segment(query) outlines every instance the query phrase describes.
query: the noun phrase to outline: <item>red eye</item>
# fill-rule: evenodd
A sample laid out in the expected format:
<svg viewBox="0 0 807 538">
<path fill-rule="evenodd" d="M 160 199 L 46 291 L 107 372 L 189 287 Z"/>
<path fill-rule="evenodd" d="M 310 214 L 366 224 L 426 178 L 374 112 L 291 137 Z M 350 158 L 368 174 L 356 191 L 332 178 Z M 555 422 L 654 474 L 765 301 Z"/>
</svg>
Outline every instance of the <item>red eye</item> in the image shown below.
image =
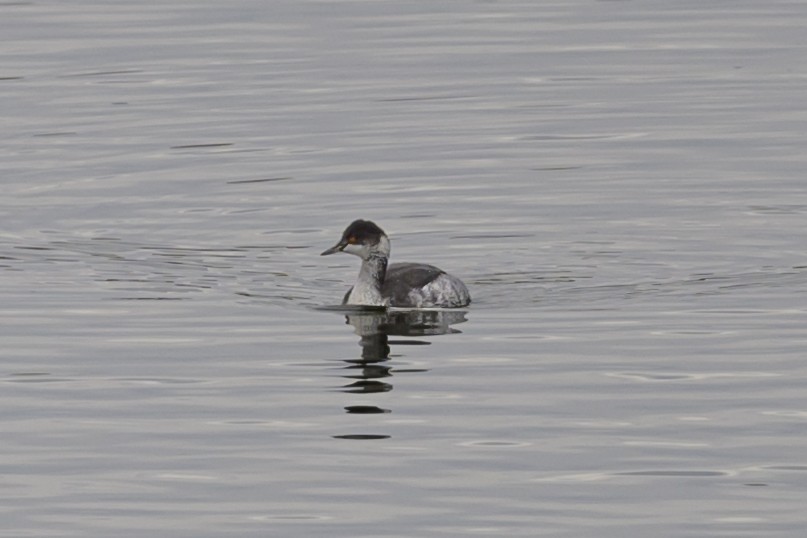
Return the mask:
<svg viewBox="0 0 807 538">
<path fill-rule="evenodd" d="M 357 241 L 356 237 L 354 236 L 350 236 L 347 241 L 350 244 L 355 244 Z"/>
</svg>

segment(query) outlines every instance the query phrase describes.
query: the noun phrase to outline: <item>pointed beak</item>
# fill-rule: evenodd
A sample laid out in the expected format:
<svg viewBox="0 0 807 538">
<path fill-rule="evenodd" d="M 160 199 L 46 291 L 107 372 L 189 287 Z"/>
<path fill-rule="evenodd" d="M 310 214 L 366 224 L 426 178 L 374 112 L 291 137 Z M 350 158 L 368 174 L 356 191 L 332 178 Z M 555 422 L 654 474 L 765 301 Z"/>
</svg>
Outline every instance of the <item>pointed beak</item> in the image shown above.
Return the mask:
<svg viewBox="0 0 807 538">
<path fill-rule="evenodd" d="M 339 243 L 321 253 L 321 257 L 322 256 L 333 254 L 337 252 L 341 252 L 345 247 L 347 243 L 340 241 Z"/>
</svg>

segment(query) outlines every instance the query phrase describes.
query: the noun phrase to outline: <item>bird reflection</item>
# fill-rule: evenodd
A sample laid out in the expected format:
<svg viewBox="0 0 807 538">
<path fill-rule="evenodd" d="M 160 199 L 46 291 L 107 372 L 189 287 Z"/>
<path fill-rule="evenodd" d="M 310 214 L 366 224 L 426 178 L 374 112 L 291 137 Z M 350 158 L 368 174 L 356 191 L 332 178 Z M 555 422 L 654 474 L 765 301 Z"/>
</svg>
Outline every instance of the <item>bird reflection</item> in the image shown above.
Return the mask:
<svg viewBox="0 0 807 538">
<path fill-rule="evenodd" d="M 393 387 L 390 379 L 394 372 L 389 364 L 391 347 L 397 345 L 430 345 L 429 341 L 410 338 L 390 341 L 390 336 L 412 337 L 441 335 L 462 332 L 452 326 L 466 321 L 466 312 L 458 311 L 389 311 L 385 309 L 362 309 L 352 311 L 346 315 L 346 323 L 353 326 L 356 334 L 360 337 L 359 344 L 361 348 L 360 358 L 345 360 L 347 373 L 342 376 L 353 381 L 342 388 L 343 392 L 362 394 L 379 393 L 391 391 Z M 381 413 L 390 411 L 367 405 L 346 407 L 348 413 Z M 412 369 L 394 369 L 395 373 L 423 371 Z"/>
<path fill-rule="evenodd" d="M 345 314 L 346 324 L 353 326 L 355 333 L 359 336 L 360 356 L 355 359 L 345 359 L 345 373 L 341 376 L 351 381 L 339 389 L 345 393 L 365 395 L 390 392 L 393 388 L 392 381 L 393 376 L 405 373 L 420 372 L 425 370 L 393 368 L 391 364 L 391 347 L 398 345 L 428 345 L 432 342 L 420 337 L 427 337 L 461 332 L 451 326 L 466 322 L 466 312 L 454 310 L 437 310 L 433 311 L 417 310 L 390 310 L 374 307 L 342 307 L 324 309 L 335 310 Z M 361 405 L 351 405 L 344 408 L 346 412 L 354 415 L 391 413 L 388 409 L 365 403 Z M 390 438 L 389 434 L 365 433 L 351 433 L 340 435 L 334 435 L 333 438 L 356 440 L 377 440 Z M 406 337 L 392 339 L 389 337 Z"/>
</svg>

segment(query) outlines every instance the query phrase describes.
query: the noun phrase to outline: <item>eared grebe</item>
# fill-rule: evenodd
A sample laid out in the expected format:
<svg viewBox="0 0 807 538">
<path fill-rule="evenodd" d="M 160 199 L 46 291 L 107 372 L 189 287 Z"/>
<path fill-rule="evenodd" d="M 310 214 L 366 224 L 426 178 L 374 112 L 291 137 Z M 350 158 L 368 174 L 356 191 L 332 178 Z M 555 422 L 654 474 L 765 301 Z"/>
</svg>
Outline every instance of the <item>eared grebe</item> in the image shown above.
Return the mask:
<svg viewBox="0 0 807 538">
<path fill-rule="evenodd" d="M 396 263 L 388 265 L 388 260 L 390 253 L 390 242 L 384 231 L 372 222 L 359 219 L 353 222 L 347 227 L 338 243 L 320 255 L 329 255 L 341 251 L 358 256 L 363 260 L 356 284 L 346 294 L 341 304 L 358 305 L 406 307 L 422 308 L 427 307 L 442 307 L 447 308 L 467 306 L 471 300 L 469 292 L 462 281 L 431 265 L 415 263 Z"/>
</svg>

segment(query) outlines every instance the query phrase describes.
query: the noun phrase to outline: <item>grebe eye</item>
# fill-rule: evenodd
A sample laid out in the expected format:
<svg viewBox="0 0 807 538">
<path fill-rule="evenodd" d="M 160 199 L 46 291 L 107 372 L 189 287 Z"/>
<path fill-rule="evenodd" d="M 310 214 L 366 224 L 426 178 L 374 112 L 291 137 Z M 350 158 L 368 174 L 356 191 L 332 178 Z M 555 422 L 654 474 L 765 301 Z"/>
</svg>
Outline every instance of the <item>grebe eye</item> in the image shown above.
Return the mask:
<svg viewBox="0 0 807 538">
<path fill-rule="evenodd" d="M 350 244 L 354 244 L 357 242 L 357 238 L 354 236 L 350 236 L 347 241 Z"/>
</svg>

